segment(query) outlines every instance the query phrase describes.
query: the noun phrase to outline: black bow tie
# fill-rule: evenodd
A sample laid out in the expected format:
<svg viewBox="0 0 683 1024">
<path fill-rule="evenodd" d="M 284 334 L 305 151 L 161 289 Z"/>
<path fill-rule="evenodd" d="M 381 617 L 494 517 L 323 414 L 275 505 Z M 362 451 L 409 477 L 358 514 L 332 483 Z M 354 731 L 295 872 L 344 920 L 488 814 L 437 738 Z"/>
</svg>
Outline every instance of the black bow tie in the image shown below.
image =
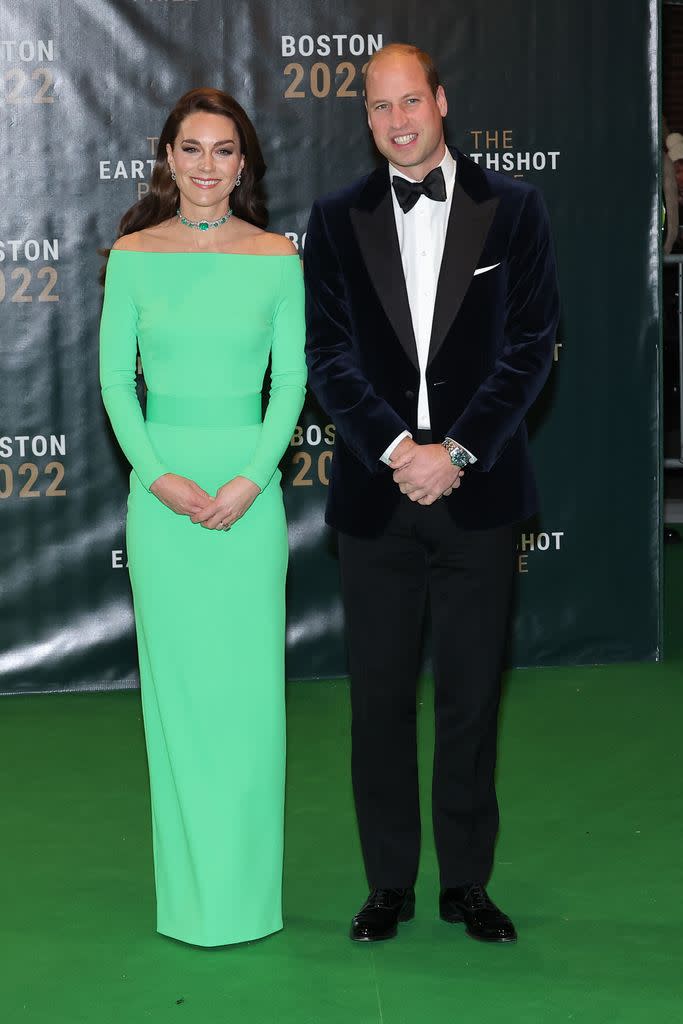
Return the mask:
<svg viewBox="0 0 683 1024">
<path fill-rule="evenodd" d="M 445 181 L 441 167 L 436 167 L 420 182 L 415 182 L 399 176 L 394 176 L 392 182 L 398 202 L 404 214 L 410 211 L 415 205 L 421 195 L 425 195 L 429 199 L 443 203 L 447 199 Z"/>
</svg>

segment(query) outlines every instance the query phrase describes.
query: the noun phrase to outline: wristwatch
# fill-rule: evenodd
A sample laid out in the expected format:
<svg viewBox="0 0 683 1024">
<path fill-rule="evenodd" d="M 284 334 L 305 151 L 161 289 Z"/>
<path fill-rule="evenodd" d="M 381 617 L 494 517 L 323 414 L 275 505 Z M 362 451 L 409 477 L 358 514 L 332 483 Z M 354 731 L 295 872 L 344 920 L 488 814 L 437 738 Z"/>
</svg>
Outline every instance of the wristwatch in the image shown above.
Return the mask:
<svg viewBox="0 0 683 1024">
<path fill-rule="evenodd" d="M 446 450 L 453 465 L 459 468 L 463 469 L 470 465 L 473 460 L 468 452 L 450 437 L 446 437 L 441 443 Z"/>
</svg>

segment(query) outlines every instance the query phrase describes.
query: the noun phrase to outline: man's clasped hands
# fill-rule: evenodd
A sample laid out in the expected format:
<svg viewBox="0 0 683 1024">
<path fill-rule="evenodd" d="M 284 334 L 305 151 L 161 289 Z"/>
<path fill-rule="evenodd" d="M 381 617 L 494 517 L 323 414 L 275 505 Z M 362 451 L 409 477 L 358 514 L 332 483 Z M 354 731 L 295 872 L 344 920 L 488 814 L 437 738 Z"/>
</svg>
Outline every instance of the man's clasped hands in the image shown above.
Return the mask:
<svg viewBox="0 0 683 1024">
<path fill-rule="evenodd" d="M 389 460 L 393 473 L 393 478 L 403 494 L 407 495 L 411 500 L 422 505 L 430 505 L 443 496 L 447 496 L 460 486 L 463 470 L 453 465 L 446 449 L 440 444 L 419 445 L 411 438 L 405 437 L 395 448 Z"/>
</svg>

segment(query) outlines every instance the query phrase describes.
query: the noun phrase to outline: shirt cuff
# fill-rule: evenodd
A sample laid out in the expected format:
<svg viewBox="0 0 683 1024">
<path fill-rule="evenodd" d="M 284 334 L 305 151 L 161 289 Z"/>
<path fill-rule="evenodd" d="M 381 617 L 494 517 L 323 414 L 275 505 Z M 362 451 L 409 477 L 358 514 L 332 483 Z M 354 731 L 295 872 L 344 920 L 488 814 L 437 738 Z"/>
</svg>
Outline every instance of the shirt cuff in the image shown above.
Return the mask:
<svg viewBox="0 0 683 1024">
<path fill-rule="evenodd" d="M 469 459 L 469 463 L 473 464 L 477 462 L 477 458 L 466 448 L 461 443 L 454 439 L 446 436 L 445 440 L 451 441 L 463 450 L 467 455 Z"/>
<path fill-rule="evenodd" d="M 407 437 L 412 438 L 412 435 L 409 431 L 405 430 L 395 438 L 393 442 L 389 445 L 380 457 L 380 461 L 381 461 L 390 467 L 390 458 L 394 450 L 403 439 Z"/>
</svg>

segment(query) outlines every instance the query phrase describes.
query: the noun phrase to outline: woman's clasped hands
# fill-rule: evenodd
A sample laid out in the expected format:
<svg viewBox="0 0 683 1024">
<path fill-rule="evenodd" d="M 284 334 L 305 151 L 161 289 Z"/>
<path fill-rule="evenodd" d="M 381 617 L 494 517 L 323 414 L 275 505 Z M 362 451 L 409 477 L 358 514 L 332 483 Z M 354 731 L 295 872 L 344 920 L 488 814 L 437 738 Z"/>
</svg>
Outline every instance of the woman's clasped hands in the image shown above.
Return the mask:
<svg viewBox="0 0 683 1024">
<path fill-rule="evenodd" d="M 238 476 L 224 484 L 213 497 L 192 480 L 174 473 L 165 473 L 151 485 L 150 490 L 161 502 L 178 515 L 188 516 L 192 522 L 208 529 L 227 530 L 244 515 L 260 492 L 259 486 L 246 477 Z"/>
</svg>

